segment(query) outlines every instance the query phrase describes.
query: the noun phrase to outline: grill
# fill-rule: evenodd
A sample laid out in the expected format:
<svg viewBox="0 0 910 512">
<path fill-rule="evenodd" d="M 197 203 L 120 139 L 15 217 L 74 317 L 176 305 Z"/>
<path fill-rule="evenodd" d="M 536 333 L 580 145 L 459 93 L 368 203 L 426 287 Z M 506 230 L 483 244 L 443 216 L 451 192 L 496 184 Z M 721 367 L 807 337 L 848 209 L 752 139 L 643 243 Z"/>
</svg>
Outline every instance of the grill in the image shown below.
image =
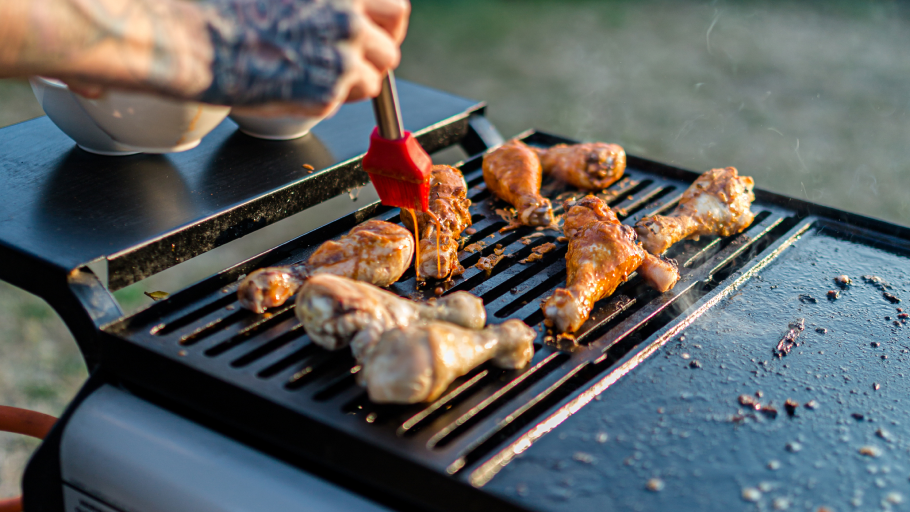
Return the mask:
<svg viewBox="0 0 910 512">
<path fill-rule="evenodd" d="M 466 272 L 451 282 L 445 294 L 464 289 L 482 298 L 491 323 L 517 317 L 538 330 L 535 356 L 528 368 L 510 372 L 483 365 L 456 381 L 435 403 L 407 406 L 375 405 L 355 382 L 359 368 L 347 351 L 327 352 L 311 342 L 295 318 L 292 303 L 259 316 L 238 306 L 235 289 L 243 276 L 258 267 L 303 261 L 322 241 L 342 235 L 357 223 L 370 217 L 398 223 L 399 211 L 374 204 L 193 287 L 133 317 L 106 327 L 108 351 L 115 359 L 111 367 L 127 382 L 159 392 L 183 406 L 199 407 L 187 398 L 192 389 L 214 387 L 201 398 L 207 413 L 222 418 L 251 435 L 262 435 L 262 418 L 250 422 L 250 410 L 282 408 L 280 429 L 297 432 L 280 444 L 366 483 L 414 499 L 425 499 L 422 506 L 458 508 L 476 497 L 462 490 L 485 483 L 507 456 L 500 451 L 508 440 L 538 424 L 543 414 L 589 384 L 660 329 L 685 320 L 679 316 L 691 305 L 731 287 L 762 264 L 768 251 L 776 251 L 806 228 L 794 211 L 760 198 L 753 207 L 757 219 L 743 234 L 725 239 L 709 238 L 677 244 L 669 255 L 681 264 L 681 281 L 672 291 L 662 295 L 646 287 L 636 275 L 598 306 L 578 334 L 578 347 L 560 348 L 546 339 L 539 302 L 566 281 L 565 244 L 552 232 L 525 227 L 501 233 L 507 223 L 496 210 L 506 206 L 487 192 L 480 170 L 482 154 L 460 165 L 468 184 L 475 232 L 464 240 L 464 246 L 485 241 L 482 250 L 458 254 Z M 695 174 L 630 157 L 626 178 L 601 194 L 620 215 L 621 221 L 631 224 L 643 216 L 673 208 Z M 435 282 L 418 288 L 412 269 L 389 289 L 412 300 L 434 297 Z M 572 141 L 534 131 L 521 137 L 529 144 L 543 146 Z M 505 256 L 489 274 L 473 266 L 483 256 L 491 255 L 498 246 Z M 554 242 L 557 248 L 533 263 L 521 263 L 537 246 Z M 238 407 L 232 397 L 242 392 L 256 407 Z M 549 195 L 573 195 L 548 182 Z M 451 496 L 439 500 L 440 484 L 451 489 Z M 432 495 L 421 496 L 420 488 L 432 489 Z M 375 460 L 379 466 L 363 465 L 362 460 Z M 307 439 L 324 440 L 315 447 Z M 186 377 L 169 379 L 175 372 Z M 413 481 L 400 475 L 415 474 Z"/>
<path fill-rule="evenodd" d="M 398 223 L 399 210 L 372 204 L 206 279 L 131 317 L 93 313 L 98 326 L 92 337 L 101 356 L 98 374 L 127 390 L 258 449 L 390 506 L 443 510 L 475 509 L 495 506 L 510 511 L 524 508 L 483 488 L 512 459 L 575 412 L 771 262 L 812 227 L 822 227 L 876 243 L 905 244 L 910 235 L 904 228 L 759 190 L 752 208 L 756 219 L 744 233 L 728 238 L 708 237 L 675 245 L 667 255 L 679 262 L 681 278 L 674 290 L 661 294 L 647 287 L 635 273 L 609 298 L 599 302 L 571 347 L 546 337 L 539 303 L 565 282 L 567 245 L 554 232 L 525 227 L 500 233 L 507 223 L 500 212 L 506 205 L 489 194 L 481 175 L 483 139 L 496 141 L 496 132 L 476 110 L 424 132 L 422 142 L 435 150 L 459 142 L 472 156 L 459 165 L 468 184 L 475 232 L 464 239 L 462 247 L 482 245 L 478 251 L 458 254 L 466 272 L 451 282 L 417 286 L 412 269 L 389 288 L 397 294 L 417 300 L 432 298 L 438 285 L 447 293 L 464 290 L 483 298 L 490 323 L 519 318 L 538 331 L 535 356 L 528 368 L 508 372 L 485 364 L 459 379 L 434 403 L 402 406 L 372 404 L 355 381 L 360 368 L 346 351 L 328 352 L 312 344 L 294 316 L 294 301 L 260 316 L 240 307 L 235 298 L 238 281 L 257 268 L 303 261 L 321 242 L 341 236 L 364 219 L 380 219 Z M 625 178 L 600 194 L 628 225 L 642 217 L 670 210 L 698 174 L 629 155 Z M 527 144 L 544 147 L 572 141 L 533 130 L 520 136 Z M 582 194 L 545 181 L 545 195 L 561 199 Z M 504 257 L 488 273 L 473 266 L 500 248 Z M 141 257 L 158 258 L 162 247 L 130 255 L 132 268 L 147 268 Z M 522 262 L 535 248 L 550 242 L 557 246 L 535 262 Z M 355 163 L 345 162 L 345 173 L 361 173 Z M 70 279 L 70 287 L 78 296 L 80 283 Z M 335 180 L 356 183 L 339 172 Z"/>
</svg>

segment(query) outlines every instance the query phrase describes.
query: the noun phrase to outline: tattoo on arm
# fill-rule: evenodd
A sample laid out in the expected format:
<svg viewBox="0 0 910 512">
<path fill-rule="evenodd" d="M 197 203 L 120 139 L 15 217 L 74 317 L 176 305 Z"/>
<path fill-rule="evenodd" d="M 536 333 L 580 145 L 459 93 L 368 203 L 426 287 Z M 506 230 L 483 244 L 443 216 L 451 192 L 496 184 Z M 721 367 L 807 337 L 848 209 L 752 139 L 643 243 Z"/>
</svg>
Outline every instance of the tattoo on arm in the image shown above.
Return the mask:
<svg viewBox="0 0 910 512">
<path fill-rule="evenodd" d="M 14 52 L 7 52 L 0 61 L 0 73 L 9 75 L 22 74 L 43 74 L 63 78 L 74 78 L 106 84 L 137 88 L 162 89 L 179 95 L 189 89 L 202 90 L 208 85 L 211 56 L 198 48 L 207 46 L 207 37 L 201 33 L 204 28 L 201 11 L 194 4 L 169 0 L 0 0 L 0 15 L 4 12 L 3 3 L 22 2 L 16 21 L 27 27 Z M 0 46 L 11 42 L 0 36 Z"/>
<path fill-rule="evenodd" d="M 327 104 L 332 100 L 336 84 L 344 71 L 344 60 L 337 43 L 351 38 L 351 15 L 332 2 L 313 0 L 221 0 L 211 3 L 212 12 L 207 26 L 214 50 L 211 85 L 200 97 L 205 102 L 244 105 L 274 101 L 305 101 L 317 104 Z"/>
<path fill-rule="evenodd" d="M 332 101 L 347 63 L 341 45 L 352 38 L 352 15 L 349 4 L 341 0 L 214 0 L 193 3 L 182 0 L 0 0 L 0 32 L 6 34 L 5 26 L 25 25 L 17 33 L 18 39 L 10 42 L 7 35 L 0 35 L 0 75 L 44 74 L 52 77 L 139 89 L 151 89 L 212 103 L 246 105 L 279 101 L 292 101 L 324 106 Z M 5 14 L 16 13 L 14 21 Z"/>
</svg>

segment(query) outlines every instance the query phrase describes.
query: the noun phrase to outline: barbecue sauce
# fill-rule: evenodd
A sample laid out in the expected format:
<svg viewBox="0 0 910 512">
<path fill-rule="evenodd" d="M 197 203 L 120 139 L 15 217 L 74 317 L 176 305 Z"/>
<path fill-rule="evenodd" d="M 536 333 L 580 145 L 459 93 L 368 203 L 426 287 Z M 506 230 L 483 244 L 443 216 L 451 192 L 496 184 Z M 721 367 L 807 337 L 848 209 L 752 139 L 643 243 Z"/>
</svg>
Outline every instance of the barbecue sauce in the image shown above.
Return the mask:
<svg viewBox="0 0 910 512">
<path fill-rule="evenodd" d="M 440 226 L 438 218 L 434 218 L 436 226 L 436 240 L 437 244 L 436 249 L 437 271 L 437 276 L 442 276 L 441 272 L 440 251 L 440 236 L 439 234 L 440 230 Z"/>
<path fill-rule="evenodd" d="M 430 211 L 428 209 L 427 213 L 432 219 L 434 222 L 436 230 L 436 251 L 437 271 L 437 275 L 440 279 L 443 277 L 441 271 L 440 248 L 440 233 L 441 225 L 438 217 Z"/>
<path fill-rule="evenodd" d="M 414 227 L 415 251 L 415 259 L 414 263 L 415 267 L 415 277 L 416 281 L 420 281 L 419 267 L 420 263 L 420 246 L 419 229 L 416 215 L 414 209 L 406 209 L 410 214 L 412 218 Z"/>
<path fill-rule="evenodd" d="M 439 279 L 446 277 L 442 274 L 441 269 L 440 244 L 440 236 L 441 224 L 438 216 L 428 209 L 425 213 L 433 220 L 435 226 L 436 248 L 437 275 Z"/>
</svg>

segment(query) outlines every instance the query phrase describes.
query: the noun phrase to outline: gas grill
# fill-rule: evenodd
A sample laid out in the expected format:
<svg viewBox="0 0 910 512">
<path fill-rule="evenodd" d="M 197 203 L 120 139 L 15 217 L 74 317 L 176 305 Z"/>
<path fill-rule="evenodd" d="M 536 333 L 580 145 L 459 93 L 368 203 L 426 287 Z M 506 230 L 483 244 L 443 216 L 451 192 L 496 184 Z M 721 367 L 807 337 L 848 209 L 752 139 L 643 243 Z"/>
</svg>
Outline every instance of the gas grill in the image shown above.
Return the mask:
<svg viewBox="0 0 910 512">
<path fill-rule="evenodd" d="M 36 282 L 5 264 L 2 277 L 47 299 L 71 327 L 90 365 L 93 375 L 29 464 L 24 483 L 27 510 L 235 510 L 320 509 L 531 510 L 538 506 L 487 486 L 504 467 L 630 372 L 773 263 L 804 235 L 823 229 L 871 246 L 889 246 L 906 255 L 910 229 L 757 189 L 754 223 L 738 236 L 679 242 L 667 255 L 679 262 L 681 279 L 674 289 L 663 294 L 649 289 L 636 274 L 596 307 L 572 344 L 546 336 L 539 303 L 565 282 L 567 244 L 555 232 L 525 227 L 505 232 L 504 203 L 489 194 L 481 174 L 482 153 L 503 141 L 484 115 L 483 105 L 402 82 L 404 119 L 430 153 L 457 144 L 470 156 L 458 165 L 467 180 L 474 231 L 461 242 L 481 249 L 458 254 L 467 272 L 449 282 L 418 286 L 412 269 L 388 289 L 413 300 L 463 290 L 483 298 L 490 323 L 519 318 L 537 330 L 536 353 L 528 368 L 508 372 L 485 364 L 459 379 L 434 403 L 402 406 L 373 404 L 355 381 L 360 368 L 347 351 L 328 352 L 313 344 L 294 316 L 294 301 L 260 316 L 240 307 L 235 296 L 240 279 L 259 267 L 302 262 L 321 242 L 341 236 L 366 219 L 398 220 L 399 211 L 373 203 L 201 281 L 131 316 L 123 315 L 100 280 L 97 261 L 106 262 L 108 287 L 115 290 L 367 182 L 359 165 L 372 121 L 365 105 L 347 106 L 299 144 L 264 143 L 235 134 L 227 121 L 194 152 L 170 157 L 131 156 L 115 163 L 66 151 L 60 137 L 45 144 L 65 157 L 54 175 L 70 185 L 76 177 L 61 178 L 62 173 L 89 173 L 92 166 L 105 165 L 107 175 L 169 169 L 192 182 L 190 203 L 203 206 L 163 228 L 134 224 L 111 235 L 110 251 L 98 240 L 84 243 L 65 237 L 78 250 L 42 258 L 54 243 L 7 236 L 2 249 L 20 268 L 43 271 L 48 277 Z M 671 209 L 698 174 L 630 155 L 625 178 L 600 194 L 626 224 Z M 51 128 L 41 119 L 0 131 L 0 141 L 28 140 Z M 544 147 L 572 141 L 536 130 L 519 135 L 527 144 Z M 30 155 L 5 159 L 5 169 L 37 168 L 52 157 Z M 479 259 L 501 250 L 503 257 L 489 272 L 474 267 Z M 545 195 L 560 198 L 582 195 L 545 181 Z M 323 153 L 317 173 L 305 174 L 300 163 Z M 557 246 L 535 261 L 521 261 L 546 242 Z M 134 185 L 126 180 L 108 187 L 115 194 Z"/>
</svg>

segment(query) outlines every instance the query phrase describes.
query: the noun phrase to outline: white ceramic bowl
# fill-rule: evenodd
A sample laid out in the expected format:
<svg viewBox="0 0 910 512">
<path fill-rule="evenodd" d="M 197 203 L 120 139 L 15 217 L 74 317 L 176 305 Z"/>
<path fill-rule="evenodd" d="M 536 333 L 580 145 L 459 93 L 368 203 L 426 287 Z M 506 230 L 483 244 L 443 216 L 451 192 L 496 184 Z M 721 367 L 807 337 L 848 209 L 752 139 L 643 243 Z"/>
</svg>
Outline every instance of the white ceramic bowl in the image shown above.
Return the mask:
<svg viewBox="0 0 910 512">
<path fill-rule="evenodd" d="M 136 154 L 138 151 L 118 143 L 98 127 L 92 119 L 79 105 L 75 97 L 63 82 L 33 76 L 29 81 L 33 91 L 39 103 L 50 120 L 68 136 L 75 141 L 78 146 L 84 150 L 92 153 L 110 156 Z"/>
<path fill-rule="evenodd" d="M 296 117 L 292 116 L 282 117 L 270 117 L 251 114 L 242 114 L 232 111 L 230 117 L 239 127 L 242 132 L 257 138 L 272 140 L 290 140 L 305 136 L 317 124 L 324 118 L 320 117 Z"/>
<path fill-rule="evenodd" d="M 88 99 L 78 95 L 74 95 L 79 104 L 98 126 L 115 141 L 145 153 L 167 153 L 185 151 L 196 147 L 203 137 L 223 121 L 230 111 L 230 107 L 212 105 L 195 102 L 179 101 L 143 93 L 111 90 L 98 99 Z"/>
</svg>

